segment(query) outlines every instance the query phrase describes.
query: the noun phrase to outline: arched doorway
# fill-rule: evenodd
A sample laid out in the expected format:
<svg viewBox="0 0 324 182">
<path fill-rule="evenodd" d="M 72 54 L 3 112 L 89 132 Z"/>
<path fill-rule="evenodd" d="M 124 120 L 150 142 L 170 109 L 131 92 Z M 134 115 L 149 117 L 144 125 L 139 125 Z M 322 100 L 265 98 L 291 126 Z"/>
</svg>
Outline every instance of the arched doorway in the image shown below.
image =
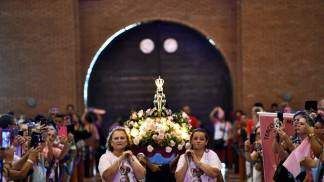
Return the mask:
<svg viewBox="0 0 324 182">
<path fill-rule="evenodd" d="M 223 107 L 226 111 L 232 111 L 232 85 L 229 70 L 223 57 L 220 52 L 209 39 L 197 31 L 185 25 L 173 22 L 165 21 L 152 21 L 147 23 L 135 24 L 127 27 L 108 39 L 95 56 L 88 71 L 84 89 L 84 97 L 86 106 L 104 108 L 108 111 L 111 120 L 120 117 L 127 119 L 131 110 L 147 109 L 153 105 L 152 103 L 155 89 L 154 80 L 160 75 L 165 81 L 165 92 L 167 100 L 167 106 L 174 111 L 179 111 L 183 105 L 190 105 L 194 114 L 199 118 L 204 121 L 208 120 L 208 115 L 214 106 L 219 105 Z"/>
</svg>

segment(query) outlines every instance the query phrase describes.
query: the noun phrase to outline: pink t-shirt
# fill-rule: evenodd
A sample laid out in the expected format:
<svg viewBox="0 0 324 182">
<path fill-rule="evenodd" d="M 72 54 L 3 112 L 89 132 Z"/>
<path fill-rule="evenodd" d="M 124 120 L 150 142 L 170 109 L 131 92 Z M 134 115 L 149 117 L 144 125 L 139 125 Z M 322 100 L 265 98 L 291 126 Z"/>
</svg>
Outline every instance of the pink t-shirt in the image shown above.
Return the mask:
<svg viewBox="0 0 324 182">
<path fill-rule="evenodd" d="M 198 168 L 193 161 L 190 161 L 189 167 L 188 168 L 186 172 L 184 182 L 190 182 L 200 173 L 202 173 L 201 176 L 201 180 L 205 182 L 212 181 L 214 182 L 216 179 L 206 175 L 205 173 L 204 175 L 203 171 Z M 206 151 L 208 152 L 205 151 L 200 161 L 209 165 L 212 167 L 215 167 L 221 170 L 222 166 L 221 162 L 219 158 L 215 152 L 211 150 Z M 186 160 L 185 154 L 182 154 L 179 159 L 176 170 L 176 172 L 180 170 L 183 166 L 185 164 Z"/>
</svg>

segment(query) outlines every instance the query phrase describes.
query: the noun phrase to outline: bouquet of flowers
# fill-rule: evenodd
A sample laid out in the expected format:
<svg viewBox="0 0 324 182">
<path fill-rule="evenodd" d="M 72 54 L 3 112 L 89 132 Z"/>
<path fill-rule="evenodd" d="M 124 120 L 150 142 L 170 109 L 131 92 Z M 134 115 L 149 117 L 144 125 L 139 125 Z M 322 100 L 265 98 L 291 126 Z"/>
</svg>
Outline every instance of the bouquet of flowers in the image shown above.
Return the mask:
<svg viewBox="0 0 324 182">
<path fill-rule="evenodd" d="M 186 147 L 190 147 L 189 141 L 190 137 L 191 126 L 188 121 L 189 117 L 184 112 L 171 114 L 173 113 L 169 110 L 166 110 L 162 116 L 157 116 L 155 108 L 149 109 L 145 112 L 141 110 L 137 112 L 133 112 L 131 115 L 130 120 L 126 121 L 125 127 L 131 138 L 131 140 L 135 146 L 135 148 L 146 148 L 145 153 L 151 153 L 157 149 L 163 154 L 162 149 L 167 153 L 182 151 Z"/>
<path fill-rule="evenodd" d="M 165 96 L 163 92 L 163 86 L 164 80 L 159 77 L 155 82 L 157 88 L 153 103 L 154 103 L 154 108 L 146 110 L 146 113 L 142 110 L 132 113 L 129 120 L 125 122 L 125 127 L 127 132 L 130 136 L 135 148 L 135 151 L 144 153 L 149 156 L 158 153 L 162 154 L 165 157 L 169 156 L 173 153 L 177 153 L 185 149 L 190 147 L 189 138 L 190 140 L 191 126 L 189 123 L 189 118 L 184 112 L 172 114 L 171 110 L 165 108 L 166 101 Z"/>
</svg>

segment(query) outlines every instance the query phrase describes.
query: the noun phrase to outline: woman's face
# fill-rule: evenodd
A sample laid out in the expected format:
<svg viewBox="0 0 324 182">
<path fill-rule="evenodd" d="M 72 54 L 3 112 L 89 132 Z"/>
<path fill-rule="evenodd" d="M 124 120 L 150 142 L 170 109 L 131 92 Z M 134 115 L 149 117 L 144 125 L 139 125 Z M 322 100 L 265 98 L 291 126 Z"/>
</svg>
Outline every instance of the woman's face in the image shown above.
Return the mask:
<svg viewBox="0 0 324 182">
<path fill-rule="evenodd" d="M 203 132 L 198 132 L 200 131 L 194 133 L 192 138 L 191 141 L 191 142 L 193 149 L 205 149 L 208 142 L 205 136 L 205 133 Z"/>
<path fill-rule="evenodd" d="M 55 133 L 54 129 L 49 129 L 47 133 L 47 137 L 50 142 L 54 142 L 56 137 L 56 133 Z"/>
<path fill-rule="evenodd" d="M 324 130 L 323 126 L 320 122 L 316 122 L 314 126 L 314 133 L 318 138 L 323 139 L 324 139 Z"/>
<path fill-rule="evenodd" d="M 121 130 L 116 130 L 112 135 L 111 139 L 111 143 L 110 143 L 112 147 L 112 150 L 115 151 L 121 151 L 125 150 L 126 146 L 127 148 L 128 143 L 127 136 L 125 132 Z"/>
<path fill-rule="evenodd" d="M 308 125 L 305 118 L 301 116 L 296 116 L 294 120 L 294 127 L 297 134 L 300 135 L 306 134 L 307 126 Z"/>
</svg>

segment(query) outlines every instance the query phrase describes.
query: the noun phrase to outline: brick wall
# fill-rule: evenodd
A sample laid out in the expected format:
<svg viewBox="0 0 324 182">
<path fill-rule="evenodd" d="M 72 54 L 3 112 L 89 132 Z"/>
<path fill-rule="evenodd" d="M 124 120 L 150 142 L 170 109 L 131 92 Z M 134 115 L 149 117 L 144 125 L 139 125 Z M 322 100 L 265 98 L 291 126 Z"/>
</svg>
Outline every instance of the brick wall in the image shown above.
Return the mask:
<svg viewBox="0 0 324 182">
<path fill-rule="evenodd" d="M 79 54 L 78 29 L 77 24 L 78 20 L 75 16 L 76 1 L 70 0 L 61 0 L 57 1 L 47 0 L 38 1 L 34 0 L 26 1 L 8 0 L 0 1 L 0 84 L 0 113 L 12 110 L 29 114 L 35 114 L 38 112 L 47 112 L 48 108 L 54 105 L 62 108 L 69 103 L 76 103 L 77 97 L 76 93 L 77 67 Z M 30 97 L 36 98 L 38 104 L 34 109 L 27 106 L 26 101 Z"/>
<path fill-rule="evenodd" d="M 33 114 L 38 111 L 45 112 L 50 106 L 55 105 L 62 108 L 68 103 L 76 104 L 80 111 L 83 107 L 83 84 L 87 69 L 95 53 L 106 40 L 117 31 L 136 22 L 159 19 L 175 21 L 190 26 L 213 39 L 225 58 L 231 73 L 234 92 L 234 104 L 236 108 L 242 108 L 247 111 L 254 102 L 261 101 L 268 107 L 273 101 L 280 102 L 282 93 L 291 93 L 293 97 L 292 106 L 301 108 L 305 99 L 320 99 L 324 94 L 323 53 L 323 32 L 324 2 L 320 0 L 309 1 L 305 0 L 292 1 L 222 0 L 203 0 L 199 1 L 143 0 L 124 1 L 114 0 L 81 1 L 75 0 L 40 1 L 32 0 L 27 1 L 9 0 L 1 0 L 0 6 L 0 112 L 4 112 L 10 109 Z M 38 102 L 37 108 L 29 108 L 26 104 L 27 97 L 35 97 Z"/>
<path fill-rule="evenodd" d="M 213 39 L 217 46 L 224 56 L 230 70 L 233 81 L 234 90 L 239 91 L 236 87 L 236 74 L 238 68 L 236 50 L 237 52 L 236 1 L 232 0 L 212 0 L 190 1 L 172 1 L 170 0 L 156 1 L 151 0 L 139 1 L 100 0 L 102 1 L 80 1 L 80 19 L 81 55 L 81 60 L 83 67 L 82 78 L 85 78 L 85 74 L 94 55 L 105 41 L 116 32 L 125 27 L 134 23 L 152 20 L 168 20 L 181 23 L 191 27 Z M 234 98 L 235 102 L 238 103 L 239 98 Z M 236 93 L 234 96 L 240 95 Z"/>
<path fill-rule="evenodd" d="M 243 96 L 243 105 L 245 110 L 249 110 L 250 106 L 256 101 L 262 101 L 268 109 L 272 102 L 281 102 L 283 93 L 290 93 L 292 97 L 291 105 L 296 108 L 303 108 L 305 99 L 319 99 L 324 97 L 324 63 L 323 48 L 324 28 L 323 24 L 324 12 L 324 1 L 319 0 L 309 1 L 305 0 L 291 1 L 260 1 L 254 0 L 252 1 L 242 1 L 241 6 L 241 48 L 243 76 L 242 92 Z"/>
</svg>

